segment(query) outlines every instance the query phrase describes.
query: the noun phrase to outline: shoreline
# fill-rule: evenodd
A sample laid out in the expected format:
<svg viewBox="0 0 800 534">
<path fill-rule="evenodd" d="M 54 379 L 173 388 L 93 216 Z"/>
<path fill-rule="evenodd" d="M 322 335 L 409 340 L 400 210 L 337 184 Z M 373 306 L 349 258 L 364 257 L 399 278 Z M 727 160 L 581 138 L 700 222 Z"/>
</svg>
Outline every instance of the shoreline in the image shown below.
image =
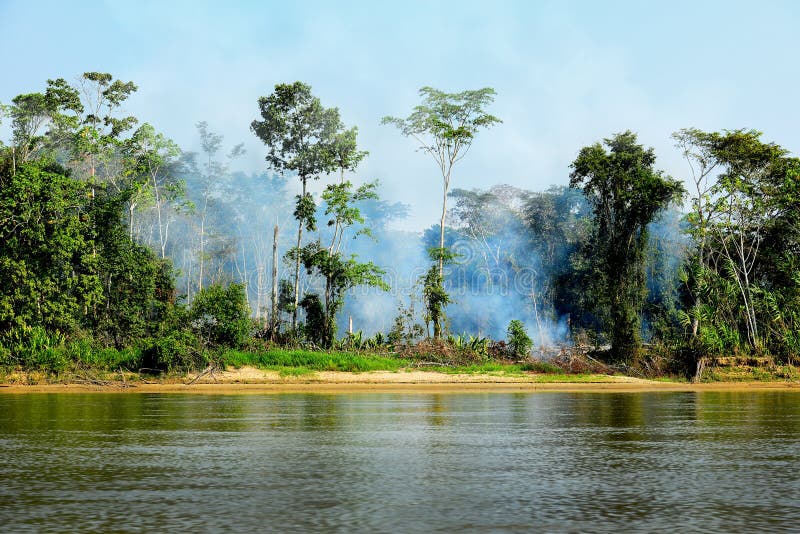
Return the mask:
<svg viewBox="0 0 800 534">
<path fill-rule="evenodd" d="M 0 382 L 0 394 L 51 393 L 177 393 L 200 394 L 248 394 L 386 392 L 390 393 L 531 392 L 684 392 L 773 390 L 778 391 L 800 391 L 800 382 L 785 381 L 715 382 L 704 383 L 670 382 L 606 375 L 576 376 L 574 380 L 563 380 L 539 374 L 516 375 L 474 374 L 453 374 L 425 371 L 379 371 L 358 373 L 325 371 L 302 376 L 281 376 L 278 372 L 261 370 L 249 367 L 217 372 L 214 377 L 204 376 L 195 383 L 188 383 L 197 378 L 197 373 L 171 377 L 153 382 L 116 380 L 94 383 L 78 380 L 70 382 L 29 384 L 17 382 Z"/>
</svg>

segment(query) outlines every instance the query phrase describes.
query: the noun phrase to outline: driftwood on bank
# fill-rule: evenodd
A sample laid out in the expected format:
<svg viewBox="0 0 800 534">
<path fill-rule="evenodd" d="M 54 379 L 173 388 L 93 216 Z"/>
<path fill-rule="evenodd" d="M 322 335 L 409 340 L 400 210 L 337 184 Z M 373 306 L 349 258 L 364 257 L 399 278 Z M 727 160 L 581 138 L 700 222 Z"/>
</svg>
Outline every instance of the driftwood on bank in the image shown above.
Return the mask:
<svg viewBox="0 0 800 534">
<path fill-rule="evenodd" d="M 122 388 L 135 387 L 133 384 L 127 383 L 121 368 L 119 370 L 121 381 L 112 379 L 102 378 L 91 368 L 81 362 L 74 364 L 72 369 L 66 372 L 64 377 L 67 382 L 76 384 L 103 387 L 120 387 Z"/>
<path fill-rule="evenodd" d="M 185 385 L 191 385 L 197 382 L 201 378 L 209 374 L 215 382 L 219 382 L 214 374 L 214 372 L 218 369 L 217 365 L 212 363 L 207 366 L 205 370 L 204 370 L 193 379 Z"/>
</svg>

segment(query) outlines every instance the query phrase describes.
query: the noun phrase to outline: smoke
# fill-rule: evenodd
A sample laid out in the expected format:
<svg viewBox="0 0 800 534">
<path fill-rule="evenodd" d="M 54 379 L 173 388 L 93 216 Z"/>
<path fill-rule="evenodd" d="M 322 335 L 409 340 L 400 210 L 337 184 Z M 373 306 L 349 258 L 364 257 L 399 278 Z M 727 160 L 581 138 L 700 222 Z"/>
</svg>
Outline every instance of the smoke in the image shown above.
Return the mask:
<svg viewBox="0 0 800 534">
<path fill-rule="evenodd" d="M 505 340 L 509 322 L 519 319 L 538 347 L 569 343 L 571 327 L 586 326 L 585 302 L 580 302 L 582 286 L 579 256 L 588 241 L 591 213 L 580 191 L 556 186 L 540 193 L 507 186 L 495 186 L 486 190 L 453 190 L 445 233 L 445 246 L 455 254 L 455 260 L 445 267 L 445 287 L 452 300 L 445 310 L 447 332 Z M 169 224 L 169 240 L 165 249 L 176 269 L 176 288 L 189 302 L 202 284 L 234 282 L 244 284 L 253 317 L 266 321 L 271 309 L 273 227 L 278 225 L 278 279 L 292 280 L 295 266 L 282 258 L 296 243 L 297 224 L 292 215 L 294 208 L 295 180 L 286 176 L 232 172 L 219 161 L 206 162 L 207 156 L 187 155 L 170 169 L 174 175 L 171 183 L 185 183 L 185 192 L 163 207 L 162 215 Z M 382 267 L 389 291 L 359 286 L 349 291 L 337 319 L 339 335 L 344 337 L 352 320 L 353 329 L 369 336 L 390 331 L 400 308 L 414 307 L 417 324 L 424 325 L 421 279 L 432 264 L 427 250 L 440 246 L 438 224 L 418 233 L 395 229 L 409 214 L 409 206 L 384 200 L 366 200 L 357 204 L 373 236 L 358 235 L 357 228 L 349 229 L 342 247 L 343 254 Z M 686 243 L 681 231 L 681 215 L 673 210 L 649 226 L 651 243 L 648 276 L 648 299 L 643 320 L 645 337 L 650 336 L 664 313 L 676 308 L 679 269 Z M 158 228 L 154 206 L 143 203 L 136 213 L 136 238 L 157 249 Z M 332 236 L 318 193 L 317 231 L 304 233 L 304 244 L 318 239 L 326 244 Z M 302 271 L 299 293 L 321 292 L 323 281 Z"/>
<path fill-rule="evenodd" d="M 569 314 L 557 308 L 554 302 L 555 280 L 567 266 L 556 262 L 567 259 L 574 244 L 567 241 L 551 242 L 556 236 L 535 235 L 526 217 L 529 206 L 536 194 L 505 186 L 495 186 L 489 190 L 455 191 L 450 195 L 456 202 L 445 233 L 445 246 L 456 255 L 455 260 L 445 267 L 445 287 L 452 300 L 446 308 L 446 328 L 452 333 L 504 339 L 510 320 L 520 320 L 537 345 L 561 344 L 567 341 Z M 361 241 L 351 249 L 362 259 L 368 259 L 384 267 L 391 290 L 386 294 L 373 289 L 353 291 L 340 317 L 340 334 L 344 334 L 350 316 L 355 329 L 370 335 L 390 329 L 399 304 L 407 307 L 413 301 L 418 323 L 423 324 L 420 280 L 432 263 L 426 251 L 439 246 L 439 225 L 434 225 L 421 234 L 393 231 L 378 231 L 376 241 Z M 549 193 L 547 198 L 573 194 L 561 188 Z M 547 258 L 543 258 L 538 249 L 546 241 Z M 570 203 L 564 202 L 565 209 L 574 216 Z"/>
</svg>

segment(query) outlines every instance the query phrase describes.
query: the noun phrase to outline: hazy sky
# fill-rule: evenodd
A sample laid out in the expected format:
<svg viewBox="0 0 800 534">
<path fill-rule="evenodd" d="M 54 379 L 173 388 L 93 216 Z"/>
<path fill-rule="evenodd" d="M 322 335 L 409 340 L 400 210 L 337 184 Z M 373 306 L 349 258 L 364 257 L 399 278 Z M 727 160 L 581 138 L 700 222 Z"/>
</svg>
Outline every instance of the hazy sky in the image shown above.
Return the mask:
<svg viewBox="0 0 800 534">
<path fill-rule="evenodd" d="M 468 157 L 454 170 L 453 187 L 473 188 L 505 183 L 536 190 L 568 182 L 569 165 L 581 147 L 628 128 L 638 133 L 642 142 L 656 148 L 659 167 L 679 178 L 687 171 L 669 136 L 678 129 L 691 126 L 711 130 L 751 127 L 797 154 L 800 149 L 798 93 L 800 74 L 798 67 L 800 2 L 671 1 L 447 2 L 426 1 L 234 2 L 123 2 L 0 0 L 0 48 L 3 52 L 0 102 L 8 103 L 15 94 L 43 90 L 48 77 L 73 79 L 86 70 L 105 71 L 140 85 L 126 109 L 189 149 L 197 149 L 194 123 L 204 119 L 232 145 L 244 141 L 249 155 L 239 163 L 243 171 L 264 170 L 264 148 L 248 128 L 257 113 L 256 98 L 270 93 L 276 83 L 300 80 L 310 84 L 325 106 L 338 106 L 346 123 L 360 128 L 360 145 L 371 152 L 358 177 L 382 180 L 384 197 L 411 204 L 411 217 L 401 227 L 417 230 L 436 222 L 440 199 L 440 178 L 433 162 L 393 128 L 378 124 L 385 114 L 405 116 L 418 101 L 417 90 L 426 84 L 449 92 L 491 86 L 499 93 L 490 111 L 505 123 L 479 135 Z"/>
</svg>

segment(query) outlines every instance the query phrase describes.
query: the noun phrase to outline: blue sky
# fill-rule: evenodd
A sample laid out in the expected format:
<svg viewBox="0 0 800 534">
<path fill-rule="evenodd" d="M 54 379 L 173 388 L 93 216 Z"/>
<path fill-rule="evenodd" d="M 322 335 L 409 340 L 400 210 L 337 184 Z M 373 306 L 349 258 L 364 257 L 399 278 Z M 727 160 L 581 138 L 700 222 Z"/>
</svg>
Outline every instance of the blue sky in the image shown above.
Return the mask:
<svg viewBox="0 0 800 534">
<path fill-rule="evenodd" d="M 400 227 L 417 230 L 436 222 L 440 199 L 440 178 L 433 162 L 393 128 L 378 124 L 385 114 L 405 116 L 418 101 L 417 90 L 426 84 L 449 92 L 491 86 L 499 93 L 491 111 L 505 122 L 478 137 L 469 155 L 455 170 L 452 186 L 470 188 L 504 183 L 535 190 L 568 182 L 569 165 L 581 147 L 628 128 L 638 133 L 642 142 L 657 149 L 658 166 L 677 178 L 688 172 L 671 140 L 671 133 L 685 126 L 711 130 L 752 127 L 796 154 L 800 149 L 798 93 L 800 74 L 798 67 L 800 2 L 672 1 L 428 2 L 218 2 L 48 2 L 0 0 L 0 47 L 3 51 L 0 103 L 19 93 L 42 90 L 48 77 L 73 79 L 86 70 L 106 71 L 140 85 L 126 109 L 189 149 L 197 149 L 194 123 L 204 119 L 231 144 L 244 142 L 249 153 L 239 164 L 244 171 L 263 170 L 264 148 L 249 130 L 259 96 L 269 94 L 276 83 L 300 80 L 310 84 L 325 106 L 338 106 L 346 123 L 360 127 L 360 144 L 371 153 L 357 177 L 381 180 L 385 197 L 411 204 L 411 217 Z"/>
</svg>

